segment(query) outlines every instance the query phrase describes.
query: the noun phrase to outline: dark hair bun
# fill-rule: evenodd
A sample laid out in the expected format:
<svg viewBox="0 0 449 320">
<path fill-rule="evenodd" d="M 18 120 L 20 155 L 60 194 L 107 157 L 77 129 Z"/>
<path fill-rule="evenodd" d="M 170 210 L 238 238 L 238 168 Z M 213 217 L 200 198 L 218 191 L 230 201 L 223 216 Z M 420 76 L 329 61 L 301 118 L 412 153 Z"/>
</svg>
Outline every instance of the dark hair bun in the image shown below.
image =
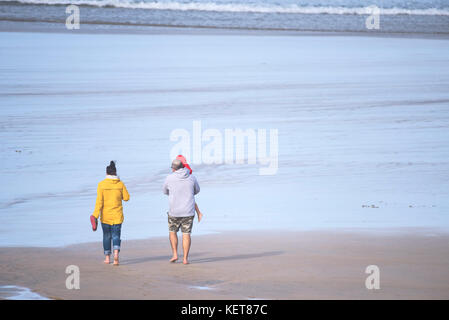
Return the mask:
<svg viewBox="0 0 449 320">
<path fill-rule="evenodd" d="M 116 175 L 116 171 L 117 171 L 115 166 L 115 162 L 114 161 L 110 161 L 110 165 L 106 167 L 106 173 L 109 175 Z"/>
</svg>

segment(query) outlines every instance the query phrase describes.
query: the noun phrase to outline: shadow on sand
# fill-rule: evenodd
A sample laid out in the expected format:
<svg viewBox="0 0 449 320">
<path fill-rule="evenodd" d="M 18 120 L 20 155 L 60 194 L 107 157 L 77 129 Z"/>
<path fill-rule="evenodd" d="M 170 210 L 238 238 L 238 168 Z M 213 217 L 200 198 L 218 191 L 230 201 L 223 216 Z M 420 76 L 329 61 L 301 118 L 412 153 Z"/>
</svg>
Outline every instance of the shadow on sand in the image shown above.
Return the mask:
<svg viewBox="0 0 449 320">
<path fill-rule="evenodd" d="M 195 257 L 207 254 L 207 252 L 203 253 L 196 253 L 189 259 L 191 264 L 195 264 L 215 262 L 221 261 L 236 260 L 248 259 L 265 257 L 270 256 L 275 256 L 284 253 L 283 251 L 270 251 L 268 252 L 255 253 L 245 254 L 240 254 L 228 256 L 224 256 L 201 258 L 197 258 Z M 123 259 L 120 263 L 122 265 L 130 265 L 143 263 L 155 261 L 169 261 L 171 255 L 167 255 L 159 256 L 150 256 L 138 258 L 127 259 Z M 182 255 L 181 255 L 178 261 L 182 261 Z"/>
<path fill-rule="evenodd" d="M 138 258 L 123 258 L 120 262 L 121 265 L 130 265 L 143 263 L 155 261 L 165 261 L 169 262 L 169 260 L 171 257 L 170 253 L 167 254 L 162 256 L 146 256 Z M 197 256 L 206 254 L 207 253 L 203 253 L 199 252 L 201 253 L 196 253 L 195 256 Z M 179 257 L 178 261 L 182 261 L 182 253 Z"/>
<path fill-rule="evenodd" d="M 154 261 L 161 261 L 166 260 L 168 261 L 170 257 L 169 255 L 164 255 L 162 256 L 148 256 L 139 258 L 125 259 L 121 260 L 120 263 L 122 265 L 130 265 L 137 264 Z"/>
<path fill-rule="evenodd" d="M 270 256 L 275 256 L 284 253 L 283 251 L 270 251 L 268 252 L 255 253 L 245 254 L 240 254 L 228 256 L 224 256 L 212 257 L 196 259 L 197 258 L 192 258 L 191 257 L 190 262 L 194 264 L 199 263 L 205 263 L 223 261 L 248 259 L 265 257 Z"/>
</svg>

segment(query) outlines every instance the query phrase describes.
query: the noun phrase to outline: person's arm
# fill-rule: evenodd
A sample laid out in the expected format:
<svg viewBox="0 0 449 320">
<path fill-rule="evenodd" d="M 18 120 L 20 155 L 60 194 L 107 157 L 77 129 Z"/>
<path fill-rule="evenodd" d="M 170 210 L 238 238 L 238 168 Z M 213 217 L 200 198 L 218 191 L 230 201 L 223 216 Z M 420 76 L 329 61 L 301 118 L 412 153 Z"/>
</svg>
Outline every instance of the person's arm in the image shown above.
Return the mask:
<svg viewBox="0 0 449 320">
<path fill-rule="evenodd" d="M 94 211 L 92 215 L 97 219 L 98 219 L 102 211 L 104 202 L 103 199 L 103 192 L 102 188 L 98 184 L 96 203 Z"/>
<path fill-rule="evenodd" d="M 194 195 L 198 194 L 200 191 L 200 187 L 198 183 L 196 178 L 192 176 L 194 180 Z"/>
<path fill-rule="evenodd" d="M 169 179 L 167 177 L 166 180 L 164 182 L 163 186 L 162 190 L 163 188 L 163 193 L 167 195 L 169 194 L 168 184 L 167 180 Z"/>
<path fill-rule="evenodd" d="M 130 198 L 130 196 L 128 192 L 124 183 L 122 181 L 123 186 L 122 193 L 122 197 L 124 201 L 128 201 Z"/>
<path fill-rule="evenodd" d="M 200 222 L 202 218 L 203 215 L 199 209 L 199 208 L 196 202 L 195 203 L 195 210 L 197 214 L 198 218 L 198 222 Z"/>
</svg>

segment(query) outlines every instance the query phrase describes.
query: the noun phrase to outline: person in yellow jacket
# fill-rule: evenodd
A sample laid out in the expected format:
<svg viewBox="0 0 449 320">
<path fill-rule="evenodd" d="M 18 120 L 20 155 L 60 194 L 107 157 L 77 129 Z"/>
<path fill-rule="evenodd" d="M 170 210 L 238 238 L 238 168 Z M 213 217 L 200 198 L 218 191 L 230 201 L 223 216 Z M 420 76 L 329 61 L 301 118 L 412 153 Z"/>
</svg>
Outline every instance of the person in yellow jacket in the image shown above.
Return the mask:
<svg viewBox="0 0 449 320">
<path fill-rule="evenodd" d="M 105 258 L 104 263 L 109 264 L 110 262 L 111 248 L 111 240 L 113 245 L 114 255 L 114 265 L 118 266 L 119 262 L 119 256 L 121 240 L 121 228 L 124 218 L 123 213 L 122 200 L 128 201 L 130 197 L 128 192 L 124 184 L 117 176 L 117 172 L 115 162 L 111 161 L 109 166 L 107 166 L 106 171 L 107 175 L 105 179 L 98 184 L 96 204 L 92 215 L 96 220 L 100 216 L 103 233 L 103 243 Z"/>
</svg>

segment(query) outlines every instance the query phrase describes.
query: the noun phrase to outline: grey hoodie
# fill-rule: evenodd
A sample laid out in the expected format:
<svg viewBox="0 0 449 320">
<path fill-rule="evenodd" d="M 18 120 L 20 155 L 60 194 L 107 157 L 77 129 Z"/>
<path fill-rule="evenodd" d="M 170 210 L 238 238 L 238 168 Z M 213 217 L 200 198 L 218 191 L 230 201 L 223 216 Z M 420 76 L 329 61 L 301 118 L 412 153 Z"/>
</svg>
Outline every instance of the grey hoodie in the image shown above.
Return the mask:
<svg viewBox="0 0 449 320">
<path fill-rule="evenodd" d="M 163 193 L 168 195 L 169 203 L 169 215 L 175 217 L 186 217 L 195 215 L 195 201 L 194 196 L 199 193 L 200 189 L 199 185 L 195 177 L 189 174 L 189 172 L 186 168 L 182 168 L 175 171 L 166 178 L 163 187 Z"/>
</svg>

